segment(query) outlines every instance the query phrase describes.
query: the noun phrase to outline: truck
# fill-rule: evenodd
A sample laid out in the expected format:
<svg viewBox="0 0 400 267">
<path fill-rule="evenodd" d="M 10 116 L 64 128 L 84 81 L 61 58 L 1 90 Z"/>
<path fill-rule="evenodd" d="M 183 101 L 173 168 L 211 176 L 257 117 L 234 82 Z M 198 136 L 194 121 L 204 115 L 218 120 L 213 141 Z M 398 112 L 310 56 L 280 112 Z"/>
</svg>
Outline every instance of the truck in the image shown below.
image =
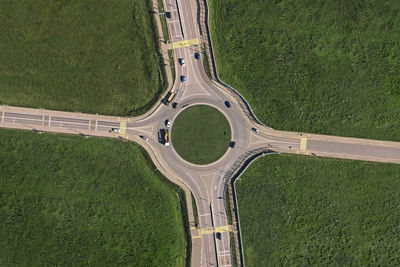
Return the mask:
<svg viewBox="0 0 400 267">
<path fill-rule="evenodd" d="M 170 93 L 169 91 L 165 97 L 162 102 L 166 105 L 167 105 L 174 99 L 175 95 L 175 93 L 174 93 L 170 91 Z"/>
<path fill-rule="evenodd" d="M 164 144 L 165 146 L 169 146 L 169 134 L 168 129 L 165 130 L 164 139 Z"/>
<path fill-rule="evenodd" d="M 158 140 L 159 138 L 159 143 L 166 145 L 164 146 L 169 146 L 169 134 L 168 129 L 160 129 L 159 131 Z"/>
</svg>

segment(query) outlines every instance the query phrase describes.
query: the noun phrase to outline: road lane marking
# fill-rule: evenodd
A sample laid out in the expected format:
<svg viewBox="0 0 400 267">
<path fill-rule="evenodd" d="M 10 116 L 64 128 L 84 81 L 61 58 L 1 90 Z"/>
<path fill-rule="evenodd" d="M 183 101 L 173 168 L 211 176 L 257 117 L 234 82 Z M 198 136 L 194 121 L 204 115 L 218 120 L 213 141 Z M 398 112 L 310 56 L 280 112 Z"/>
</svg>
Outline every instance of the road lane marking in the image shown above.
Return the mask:
<svg viewBox="0 0 400 267">
<path fill-rule="evenodd" d="M 199 39 L 195 38 L 196 39 L 192 39 L 180 41 L 172 43 L 172 47 L 173 49 L 178 48 L 189 46 L 195 45 L 199 44 Z"/>
</svg>

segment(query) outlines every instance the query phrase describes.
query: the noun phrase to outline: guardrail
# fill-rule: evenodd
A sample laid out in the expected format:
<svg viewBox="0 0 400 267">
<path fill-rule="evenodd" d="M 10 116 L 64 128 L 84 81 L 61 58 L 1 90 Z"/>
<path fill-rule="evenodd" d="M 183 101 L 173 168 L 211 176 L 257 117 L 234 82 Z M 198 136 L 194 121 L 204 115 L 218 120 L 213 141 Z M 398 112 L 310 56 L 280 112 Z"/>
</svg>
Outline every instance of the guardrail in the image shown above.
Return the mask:
<svg viewBox="0 0 400 267">
<path fill-rule="evenodd" d="M 224 206 L 227 211 L 228 207 L 230 209 L 235 248 L 236 262 L 239 266 L 244 266 L 244 261 L 243 246 L 240 232 L 241 234 L 239 219 L 239 212 L 237 202 L 235 187 L 235 182 L 251 163 L 254 160 L 261 156 L 269 154 L 277 154 L 277 152 L 270 150 L 270 147 L 265 147 L 250 151 L 240 156 L 232 166 L 226 173 L 223 179 L 225 184 L 225 190 L 228 190 L 229 198 L 229 207 Z M 226 204 L 226 201 L 223 202 Z"/>
</svg>

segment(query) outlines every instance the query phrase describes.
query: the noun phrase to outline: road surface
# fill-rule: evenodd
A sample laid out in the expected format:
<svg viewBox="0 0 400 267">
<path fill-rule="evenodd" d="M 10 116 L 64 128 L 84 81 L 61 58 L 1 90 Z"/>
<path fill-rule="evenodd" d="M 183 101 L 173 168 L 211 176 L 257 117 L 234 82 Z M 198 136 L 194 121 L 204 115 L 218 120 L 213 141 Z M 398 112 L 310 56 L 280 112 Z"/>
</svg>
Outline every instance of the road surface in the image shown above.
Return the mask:
<svg viewBox="0 0 400 267">
<path fill-rule="evenodd" d="M 0 127 L 75 134 L 127 139 L 137 142 L 146 148 L 156 165 L 166 177 L 179 184 L 183 184 L 189 188 L 196 201 L 199 219 L 199 227 L 192 226 L 193 251 L 192 266 L 232 266 L 232 258 L 228 221 L 225 206 L 224 194 L 228 178 L 226 174 L 231 171 L 233 165 L 246 154 L 256 150 L 272 150 L 278 152 L 328 157 L 386 162 L 400 164 L 400 143 L 373 140 L 328 136 L 293 132 L 277 131 L 258 123 L 248 115 L 252 112 L 245 108 L 227 88 L 223 89 L 209 79 L 204 70 L 203 61 L 194 58 L 194 53 L 201 53 L 198 12 L 197 1 L 164 0 L 165 10 L 171 12 L 171 18 L 167 19 L 173 47 L 175 59 L 184 58 L 186 63 L 184 67 L 175 61 L 176 77 L 172 90 L 177 95 L 174 100 L 179 103 L 175 109 L 168 105 L 159 105 L 157 109 L 146 117 L 134 118 L 118 117 L 6 106 L 0 106 Z M 229 148 L 224 156 L 216 162 L 204 166 L 194 165 L 183 160 L 175 151 L 173 145 L 165 146 L 158 142 L 158 129 L 165 129 L 164 121 L 168 119 L 172 121 L 172 128 L 175 117 L 187 107 L 199 104 L 211 105 L 221 111 L 228 119 L 232 133 L 232 140 L 237 143 L 234 149 Z M 233 105 L 228 109 L 223 103 L 228 99 Z M 187 78 L 185 84 L 180 81 L 182 74 Z M 118 128 L 120 132 L 110 132 L 111 128 Z M 139 134 L 147 137 L 148 141 L 139 138 Z M 221 233 L 221 239 L 216 239 L 216 232 Z M 258 133 L 252 130 L 253 126 L 259 129 Z"/>
</svg>

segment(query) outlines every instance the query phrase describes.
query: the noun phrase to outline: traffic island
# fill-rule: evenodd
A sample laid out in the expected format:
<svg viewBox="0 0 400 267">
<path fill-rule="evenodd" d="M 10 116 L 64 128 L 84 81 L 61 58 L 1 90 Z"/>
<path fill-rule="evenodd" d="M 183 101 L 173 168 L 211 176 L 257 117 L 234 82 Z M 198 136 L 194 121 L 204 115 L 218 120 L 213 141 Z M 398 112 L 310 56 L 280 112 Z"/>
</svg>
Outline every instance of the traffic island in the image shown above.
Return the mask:
<svg viewBox="0 0 400 267">
<path fill-rule="evenodd" d="M 209 164 L 216 161 L 224 155 L 228 148 L 231 138 L 231 131 L 229 123 L 225 116 L 219 111 L 217 109 L 207 105 L 197 105 L 188 108 L 181 112 L 174 121 L 172 126 L 171 141 L 176 152 L 185 160 L 191 163 L 202 165 Z"/>
</svg>

